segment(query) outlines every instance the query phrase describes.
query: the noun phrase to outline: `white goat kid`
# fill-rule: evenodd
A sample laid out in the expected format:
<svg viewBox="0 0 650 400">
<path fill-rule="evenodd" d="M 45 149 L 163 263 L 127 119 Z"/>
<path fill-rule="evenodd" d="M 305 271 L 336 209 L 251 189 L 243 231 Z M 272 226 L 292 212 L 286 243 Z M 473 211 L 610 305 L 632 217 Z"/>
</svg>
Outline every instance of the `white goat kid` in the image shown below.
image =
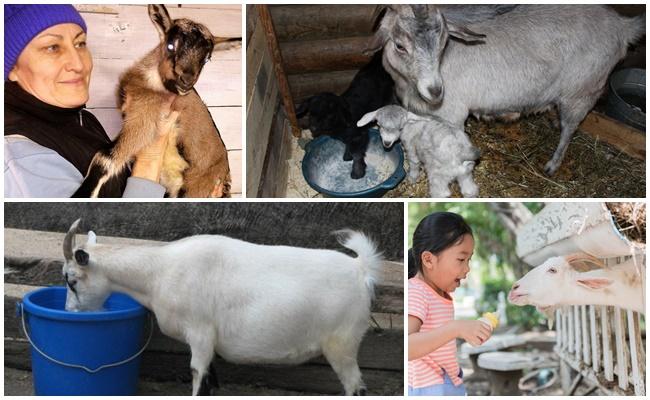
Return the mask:
<svg viewBox="0 0 650 400">
<path fill-rule="evenodd" d="M 521 306 L 526 305 L 533 305 L 551 319 L 555 310 L 559 307 L 569 305 L 610 305 L 645 313 L 644 294 L 645 269 L 638 258 L 632 258 L 618 265 L 612 266 L 605 266 L 599 259 L 583 254 L 576 254 L 565 256 L 553 257 L 531 270 L 513 285 L 508 297 L 509 301 L 513 304 Z"/>
<path fill-rule="evenodd" d="M 454 127 L 434 117 L 424 117 L 416 115 L 397 105 L 389 105 L 364 115 L 358 122 L 357 126 L 363 126 L 375 120 L 380 129 L 383 145 L 388 148 L 396 141 L 400 139 L 405 149 L 409 170 L 408 180 L 413 184 L 417 181 L 420 171 L 420 163 L 422 163 L 427 175 L 429 186 L 429 195 L 433 198 L 448 197 L 452 194 L 448 186 L 452 181 L 457 180 L 463 197 L 477 197 L 479 189 L 472 177 L 475 162 L 479 156 L 479 152 L 472 144 L 461 128 Z"/>
<path fill-rule="evenodd" d="M 155 314 L 161 330 L 164 334 L 188 344 L 191 348 L 192 394 L 208 394 L 212 378 L 216 379 L 208 369 L 215 352 L 227 361 L 238 363 L 299 364 L 323 353 L 343 384 L 346 395 L 365 393 L 357 360 L 359 346 L 368 325 L 373 289 L 381 267 L 381 257 L 372 241 L 359 232 L 341 231 L 341 244 L 357 254 L 356 258 L 331 250 L 258 245 L 222 236 L 210 235 L 194 236 L 159 246 L 117 246 L 96 244 L 96 235 L 91 231 L 85 244 L 75 246 L 74 239 L 79 223 L 78 219 L 67 233 L 63 246 L 65 261 L 63 272 L 69 289 L 66 310 L 91 310 L 100 308 L 112 291 L 127 293 Z"/>
</svg>

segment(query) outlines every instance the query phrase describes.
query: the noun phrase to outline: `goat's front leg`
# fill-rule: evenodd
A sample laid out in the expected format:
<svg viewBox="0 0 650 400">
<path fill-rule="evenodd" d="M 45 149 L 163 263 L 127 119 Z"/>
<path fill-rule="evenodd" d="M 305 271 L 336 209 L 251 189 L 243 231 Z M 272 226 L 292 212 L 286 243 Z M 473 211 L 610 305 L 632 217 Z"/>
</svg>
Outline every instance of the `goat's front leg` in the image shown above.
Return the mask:
<svg viewBox="0 0 650 400">
<path fill-rule="evenodd" d="M 211 384 L 213 380 L 211 377 L 213 370 L 209 375 L 208 370 L 214 354 L 214 345 L 204 338 L 198 337 L 193 340 L 190 340 L 191 356 L 192 388 L 192 395 L 211 395 Z"/>
<path fill-rule="evenodd" d="M 461 192 L 464 197 L 469 198 L 477 197 L 479 193 L 479 189 L 473 178 L 472 174 L 475 163 L 474 161 L 466 161 L 462 163 L 465 168 L 465 172 L 459 175 L 457 179 Z"/>
<path fill-rule="evenodd" d="M 420 161 L 417 155 L 415 147 L 413 143 L 409 141 L 409 142 L 402 141 L 403 146 L 406 153 L 406 162 L 408 165 L 408 176 L 407 178 L 409 183 L 414 184 L 417 182 L 420 172 Z"/>
</svg>

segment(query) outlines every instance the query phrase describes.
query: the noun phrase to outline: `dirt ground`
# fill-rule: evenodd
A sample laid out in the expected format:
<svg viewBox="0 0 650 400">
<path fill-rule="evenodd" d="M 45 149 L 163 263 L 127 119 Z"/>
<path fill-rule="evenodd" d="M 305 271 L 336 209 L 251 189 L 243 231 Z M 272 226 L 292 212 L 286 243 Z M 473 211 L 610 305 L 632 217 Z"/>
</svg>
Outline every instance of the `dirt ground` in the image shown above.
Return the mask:
<svg viewBox="0 0 650 400">
<path fill-rule="evenodd" d="M 4 396 L 29 396 L 33 395 L 32 372 L 4 367 Z M 141 380 L 139 386 L 138 395 L 151 396 L 189 396 L 191 393 L 191 383 L 187 382 L 156 382 Z M 256 396 L 261 395 L 280 396 L 301 395 L 310 396 L 319 395 L 314 393 L 295 392 L 286 390 L 274 389 L 249 385 L 223 384 L 222 383 L 217 395 L 224 396 L 247 395 Z"/>
<path fill-rule="evenodd" d="M 646 186 L 645 161 L 634 158 L 578 130 L 573 137 L 562 165 L 553 177 L 547 177 L 543 172 L 544 165 L 551 157 L 559 141 L 559 130 L 554 113 L 547 113 L 525 117 L 515 122 L 480 121 L 469 117 L 465 129 L 472 142 L 481 150 L 481 158 L 474 171 L 474 178 L 479 187 L 479 196 L 485 198 L 521 198 L 533 197 L 556 198 L 638 198 L 645 197 Z M 301 162 L 304 152 L 295 139 L 292 157 L 289 161 L 289 177 L 287 197 L 323 197 L 307 185 L 301 173 Z M 428 187 L 425 176 L 422 171 L 417 184 L 410 184 L 405 180 L 388 193 L 384 197 L 428 198 Z M 453 197 L 461 197 L 455 182 L 452 186 Z"/>
</svg>

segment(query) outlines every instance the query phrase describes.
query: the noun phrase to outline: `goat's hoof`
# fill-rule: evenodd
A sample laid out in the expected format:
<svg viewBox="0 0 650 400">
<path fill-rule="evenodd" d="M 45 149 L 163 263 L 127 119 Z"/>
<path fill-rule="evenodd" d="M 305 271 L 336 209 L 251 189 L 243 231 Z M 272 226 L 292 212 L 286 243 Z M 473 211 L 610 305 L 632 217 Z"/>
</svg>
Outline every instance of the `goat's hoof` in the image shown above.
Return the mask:
<svg viewBox="0 0 650 400">
<path fill-rule="evenodd" d="M 365 396 L 367 393 L 367 389 L 365 387 L 361 387 L 356 391 L 354 393 L 355 396 Z"/>
<path fill-rule="evenodd" d="M 559 165 L 554 165 L 556 164 L 551 161 L 550 161 L 545 165 L 544 169 L 544 173 L 549 177 L 554 175 L 559 167 Z"/>
<path fill-rule="evenodd" d="M 356 161 L 353 165 L 351 173 L 351 178 L 354 179 L 360 179 L 364 177 L 366 173 L 366 167 L 365 163 L 356 163 Z"/>
</svg>

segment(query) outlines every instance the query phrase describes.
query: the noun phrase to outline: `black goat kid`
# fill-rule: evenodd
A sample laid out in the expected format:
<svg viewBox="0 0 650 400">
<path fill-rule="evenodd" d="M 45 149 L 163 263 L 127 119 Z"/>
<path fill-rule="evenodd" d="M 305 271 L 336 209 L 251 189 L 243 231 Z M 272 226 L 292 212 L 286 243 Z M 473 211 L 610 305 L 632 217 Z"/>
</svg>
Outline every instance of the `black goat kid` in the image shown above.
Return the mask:
<svg viewBox="0 0 650 400">
<path fill-rule="evenodd" d="M 365 114 L 386 105 L 393 103 L 394 83 L 391 77 L 382 67 L 382 54 L 375 54 L 369 63 L 360 69 L 353 79 L 349 87 L 341 96 L 328 92 L 318 94 L 304 101 L 296 111 L 297 117 L 300 118 L 309 114 L 308 126 L 314 136 L 326 134 L 345 143 L 345 152 L 342 158 L 346 161 L 353 160 L 351 179 L 359 179 L 365 176 L 366 165 L 364 159 L 369 140 L 368 133 L 368 125 L 360 128 L 356 126 L 357 121 Z"/>
</svg>

